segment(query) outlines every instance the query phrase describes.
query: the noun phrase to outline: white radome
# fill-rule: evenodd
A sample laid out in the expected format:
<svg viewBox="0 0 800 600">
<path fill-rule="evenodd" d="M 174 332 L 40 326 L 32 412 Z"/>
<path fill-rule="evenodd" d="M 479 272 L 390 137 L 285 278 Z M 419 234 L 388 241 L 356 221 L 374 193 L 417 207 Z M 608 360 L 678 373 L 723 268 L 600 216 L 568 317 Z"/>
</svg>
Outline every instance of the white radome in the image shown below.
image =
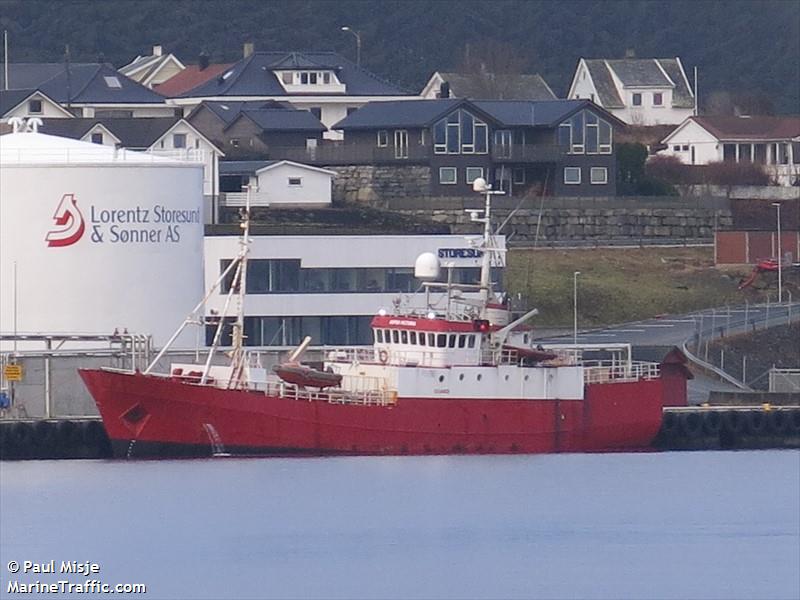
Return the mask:
<svg viewBox="0 0 800 600">
<path fill-rule="evenodd" d="M 415 262 L 415 278 L 425 281 L 434 281 L 438 279 L 440 275 L 440 262 L 438 258 L 434 253 L 426 252 L 419 255 Z"/>
<path fill-rule="evenodd" d="M 203 295 L 203 163 L 181 161 L 28 131 L 4 135 L 0 140 L 0 333 L 84 334 L 109 335 L 115 330 L 152 335 L 156 345 L 164 343 Z M 194 346 L 194 332 L 185 339 L 184 347 Z"/>
</svg>

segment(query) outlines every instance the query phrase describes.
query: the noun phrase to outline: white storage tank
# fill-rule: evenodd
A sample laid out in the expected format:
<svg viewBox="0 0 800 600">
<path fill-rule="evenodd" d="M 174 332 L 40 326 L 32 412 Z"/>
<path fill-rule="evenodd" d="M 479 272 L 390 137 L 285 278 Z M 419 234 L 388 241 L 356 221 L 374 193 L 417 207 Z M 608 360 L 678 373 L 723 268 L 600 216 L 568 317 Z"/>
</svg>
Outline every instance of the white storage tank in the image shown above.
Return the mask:
<svg viewBox="0 0 800 600">
<path fill-rule="evenodd" d="M 164 343 L 203 295 L 203 162 L 157 156 L 26 131 L 0 135 L 0 333 L 18 333 L 63 333 L 111 334 L 115 330 L 152 335 L 156 346 Z M 195 335 L 192 331 L 180 346 L 194 346 Z"/>
</svg>

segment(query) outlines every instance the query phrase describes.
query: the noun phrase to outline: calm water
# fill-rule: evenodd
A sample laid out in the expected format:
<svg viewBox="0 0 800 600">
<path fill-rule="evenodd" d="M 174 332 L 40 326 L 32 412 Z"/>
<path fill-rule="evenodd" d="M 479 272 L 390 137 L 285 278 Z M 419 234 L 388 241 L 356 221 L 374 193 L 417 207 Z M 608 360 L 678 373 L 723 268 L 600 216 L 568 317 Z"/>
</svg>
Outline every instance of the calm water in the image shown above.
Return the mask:
<svg viewBox="0 0 800 600">
<path fill-rule="evenodd" d="M 92 577 L 107 583 L 145 583 L 148 598 L 782 598 L 800 598 L 800 451 L 764 451 L 495 457 L 228 459 L 159 462 L 51 461 L 0 463 L 0 598 L 22 597 L 7 594 L 9 561 L 87 560 L 100 563 L 101 573 Z M 18 581 L 83 581 L 85 577 L 74 575 L 17 575 Z"/>
</svg>

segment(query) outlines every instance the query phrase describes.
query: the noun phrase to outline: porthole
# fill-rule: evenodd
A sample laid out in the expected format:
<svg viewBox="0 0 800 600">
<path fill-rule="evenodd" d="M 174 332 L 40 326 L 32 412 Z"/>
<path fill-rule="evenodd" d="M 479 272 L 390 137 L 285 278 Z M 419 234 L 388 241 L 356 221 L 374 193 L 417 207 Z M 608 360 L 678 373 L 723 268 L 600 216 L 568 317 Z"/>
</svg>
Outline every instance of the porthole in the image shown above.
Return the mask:
<svg viewBox="0 0 800 600">
<path fill-rule="evenodd" d="M 464 379 L 464 375 L 462 372 L 459 376 L 459 381 L 463 381 Z"/>
<path fill-rule="evenodd" d="M 482 375 L 480 374 L 477 375 L 477 380 L 480 381 L 481 381 L 482 377 Z"/>
<path fill-rule="evenodd" d="M 524 378 L 525 381 L 528 381 L 529 380 L 529 376 L 527 375 L 525 375 Z"/>
<path fill-rule="evenodd" d="M 440 375 L 438 379 L 438 380 L 440 383 L 444 382 L 445 377 L 443 376 L 445 375 Z"/>
<path fill-rule="evenodd" d="M 509 376 L 507 373 L 504 377 L 504 380 L 507 381 L 509 380 Z"/>
</svg>

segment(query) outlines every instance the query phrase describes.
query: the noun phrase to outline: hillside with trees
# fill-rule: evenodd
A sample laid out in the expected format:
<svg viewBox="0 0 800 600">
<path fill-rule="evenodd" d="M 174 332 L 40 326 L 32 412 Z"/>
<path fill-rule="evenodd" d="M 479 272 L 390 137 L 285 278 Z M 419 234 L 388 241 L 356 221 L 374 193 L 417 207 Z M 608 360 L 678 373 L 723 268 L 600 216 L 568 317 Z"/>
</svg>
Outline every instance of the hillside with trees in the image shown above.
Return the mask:
<svg viewBox="0 0 800 600">
<path fill-rule="evenodd" d="M 558 95 L 564 96 L 579 57 L 619 58 L 632 49 L 638 57 L 681 57 L 690 76 L 692 67 L 699 67 L 701 104 L 717 111 L 731 111 L 735 105 L 744 111 L 791 113 L 800 105 L 800 3 L 781 0 L 634 1 L 438 0 L 397 1 L 320 0 L 266 1 L 242 0 L 123 0 L 86 1 L 50 0 L 0 0 L 0 27 L 9 31 L 11 62 L 62 61 L 68 44 L 72 61 L 106 61 L 120 67 L 157 44 L 192 64 L 204 49 L 215 63 L 238 60 L 243 42 L 254 41 L 257 50 L 335 50 L 355 60 L 355 38 L 339 28 L 345 24 L 362 35 L 362 64 L 369 70 L 416 93 L 434 70 L 451 70 L 482 55 L 495 56 L 499 44 L 513 57 L 500 63 L 515 69 L 541 73 Z"/>
</svg>

